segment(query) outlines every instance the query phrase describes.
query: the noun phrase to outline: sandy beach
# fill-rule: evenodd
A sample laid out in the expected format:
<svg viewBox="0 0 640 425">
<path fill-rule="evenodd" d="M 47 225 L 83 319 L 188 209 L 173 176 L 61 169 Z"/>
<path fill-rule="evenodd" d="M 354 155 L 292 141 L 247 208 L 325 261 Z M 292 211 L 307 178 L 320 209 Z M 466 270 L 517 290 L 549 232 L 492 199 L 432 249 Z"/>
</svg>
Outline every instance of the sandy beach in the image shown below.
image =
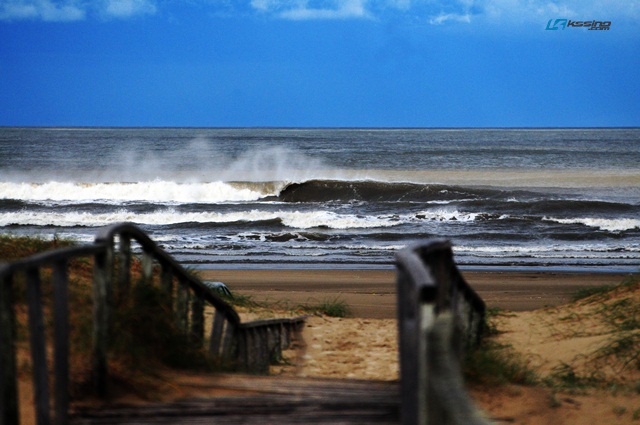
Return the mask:
<svg viewBox="0 0 640 425">
<path fill-rule="evenodd" d="M 237 307 L 242 321 L 248 321 L 294 313 L 289 309 L 306 303 L 312 305 L 328 300 L 343 300 L 351 309 L 351 317 L 334 317 L 318 314 L 308 316 L 301 340 L 284 353 L 286 360 L 270 369 L 275 382 L 298 378 L 370 380 L 374 382 L 397 381 L 399 376 L 395 282 L 395 270 L 246 270 L 199 270 L 199 275 L 203 280 L 222 281 L 235 293 L 249 296 L 252 300 L 272 305 L 263 307 Z M 616 285 L 629 278 L 629 274 L 603 273 L 506 272 L 464 272 L 464 276 L 491 308 L 504 310 L 497 316 L 499 334 L 492 337 L 498 345 L 513 348 L 513 355 L 525 362 L 543 380 L 552 375 L 555 367 L 571 365 L 578 374 L 597 364 L 588 361 L 615 334 L 602 315 L 606 305 L 621 305 L 619 301 L 628 299 L 628 305 L 640 305 L 640 294 L 637 284 L 618 291 L 610 300 L 570 303 L 572 294 L 581 289 L 604 285 Z M 505 384 L 495 386 L 469 385 L 470 394 L 475 403 L 493 423 L 513 423 L 533 425 L 635 424 L 640 416 L 639 390 L 633 386 L 640 378 L 637 371 L 627 371 L 621 376 L 616 368 L 618 363 L 607 362 L 600 370 L 612 383 L 611 388 L 573 389 L 541 385 Z M 241 390 L 226 382 L 247 379 L 228 375 L 187 373 L 167 370 L 163 374 L 163 385 L 155 390 L 151 399 L 127 392 L 113 399 L 112 403 L 147 403 L 151 401 L 168 401 L 186 397 L 212 397 L 242 395 L 252 388 L 252 380 Z M 211 319 L 212 311 L 204 313 Z M 23 423 L 33 423 L 32 418 Z"/>
<path fill-rule="evenodd" d="M 350 306 L 354 317 L 362 318 L 391 319 L 396 318 L 396 279 L 395 270 L 243 270 L 198 270 L 202 279 L 223 282 L 234 292 L 249 296 L 258 302 L 288 303 L 293 306 L 307 303 L 312 304 L 327 300 L 341 300 Z M 485 301 L 488 308 L 497 308 L 514 311 L 527 311 L 566 303 L 578 290 L 590 287 L 620 283 L 629 274 L 615 273 L 523 272 L 481 272 L 471 271 L 462 273 L 467 281 Z"/>
<path fill-rule="evenodd" d="M 572 294 L 581 289 L 604 285 L 616 285 L 629 278 L 629 274 L 603 273 L 505 272 L 464 272 L 465 278 L 485 301 L 488 307 L 503 310 L 498 319 L 499 334 L 495 339 L 497 344 L 513 349 L 513 355 L 525 362 L 541 380 L 547 379 L 560 367 L 571 367 L 576 373 L 589 375 L 595 368 L 611 382 L 610 388 L 576 389 L 539 385 L 470 386 L 470 393 L 476 404 L 495 423 L 514 423 L 534 425 L 634 424 L 640 416 L 638 390 L 631 389 L 638 378 L 637 372 L 626 370 L 621 376 L 618 361 L 597 362 L 597 353 L 618 335 L 607 321 L 605 306 L 628 301 L 637 304 L 640 300 L 636 285 L 615 295 L 609 300 L 571 303 Z M 398 379 L 395 274 L 393 270 L 209 270 L 200 273 L 204 279 L 224 281 L 236 293 L 247 295 L 258 301 L 291 306 L 307 303 L 313 305 L 325 300 L 342 300 L 350 306 L 353 317 L 341 318 L 316 315 L 309 317 L 303 333 L 303 349 L 293 353 L 286 366 L 272 368 L 273 375 L 325 378 L 343 378 L 394 381 Z M 249 320 L 256 318 L 249 315 L 242 318 Z"/>
</svg>

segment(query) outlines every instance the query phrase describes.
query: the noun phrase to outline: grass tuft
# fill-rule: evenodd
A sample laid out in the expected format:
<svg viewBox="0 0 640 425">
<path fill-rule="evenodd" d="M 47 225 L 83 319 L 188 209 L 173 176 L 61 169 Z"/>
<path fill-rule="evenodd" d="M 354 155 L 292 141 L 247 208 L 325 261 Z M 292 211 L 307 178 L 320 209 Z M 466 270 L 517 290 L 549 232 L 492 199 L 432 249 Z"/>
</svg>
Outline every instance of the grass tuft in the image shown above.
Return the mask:
<svg viewBox="0 0 640 425">
<path fill-rule="evenodd" d="M 573 393 L 600 386 L 602 386 L 603 382 L 595 373 L 585 375 L 575 371 L 574 367 L 566 363 L 562 363 L 553 369 L 551 373 L 544 381 L 545 385 L 556 390 L 568 391 Z"/>
<path fill-rule="evenodd" d="M 466 380 L 472 383 L 495 386 L 509 383 L 527 385 L 534 385 L 539 381 L 538 376 L 521 355 L 510 346 L 497 343 L 490 338 L 501 333 L 496 322 L 498 317 L 507 314 L 498 309 L 490 309 L 485 313 L 486 333 L 479 346 L 468 352 L 465 358 L 463 369 Z"/>
<path fill-rule="evenodd" d="M 469 382 L 494 386 L 510 383 L 512 384 L 533 385 L 538 382 L 537 374 L 533 371 L 525 360 L 509 346 L 502 345 L 488 339 L 486 339 L 475 349 L 466 355 L 464 366 L 464 373 L 466 378 Z"/>
<path fill-rule="evenodd" d="M 337 298 L 332 300 L 327 299 L 315 305 L 304 305 L 299 307 L 299 309 L 308 314 L 316 314 L 325 315 L 331 317 L 348 317 L 352 315 L 351 309 L 345 301 L 344 301 Z"/>
<path fill-rule="evenodd" d="M 8 235 L 0 235 L 0 261 L 5 262 L 10 262 L 22 258 L 28 257 L 35 254 L 58 248 L 73 246 L 75 242 L 68 239 L 62 239 L 55 235 L 52 239 L 48 239 L 41 237 L 35 237 Z"/>
</svg>

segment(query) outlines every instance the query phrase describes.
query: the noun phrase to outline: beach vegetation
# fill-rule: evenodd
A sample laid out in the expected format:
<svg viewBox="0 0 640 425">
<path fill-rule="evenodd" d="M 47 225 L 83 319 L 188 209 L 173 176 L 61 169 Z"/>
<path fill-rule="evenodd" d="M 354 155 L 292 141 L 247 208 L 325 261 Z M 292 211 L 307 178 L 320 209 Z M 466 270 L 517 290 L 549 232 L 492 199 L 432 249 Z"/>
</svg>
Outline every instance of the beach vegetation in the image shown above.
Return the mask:
<svg viewBox="0 0 640 425">
<path fill-rule="evenodd" d="M 72 246 L 76 243 L 70 239 L 60 238 L 57 234 L 51 239 L 35 236 L 21 236 L 6 234 L 0 236 L 0 262 L 9 262 L 54 249 Z"/>
<path fill-rule="evenodd" d="M 334 299 L 327 299 L 323 300 L 317 304 L 307 304 L 299 306 L 298 309 L 305 313 L 310 314 L 325 315 L 331 317 L 337 317 L 342 318 L 351 316 L 352 314 L 350 306 L 343 300 L 336 298 Z"/>
<path fill-rule="evenodd" d="M 201 349 L 201 341 L 194 341 L 181 330 L 171 307 L 171 297 L 165 290 L 140 278 L 132 289 L 129 297 L 121 302 L 114 312 L 113 339 L 112 351 L 120 360 L 126 362 L 131 370 L 142 370 L 149 373 L 161 366 L 179 369 L 207 369 L 212 367 L 204 350 Z"/>
<path fill-rule="evenodd" d="M 464 365 L 464 374 L 468 382 L 493 386 L 507 384 L 513 384 L 532 385 L 537 383 L 539 379 L 536 373 L 531 367 L 527 361 L 509 345 L 500 344 L 490 339 L 486 339 L 476 348 L 466 355 Z"/>
<path fill-rule="evenodd" d="M 613 413 L 617 416 L 619 417 L 623 415 L 627 412 L 627 408 L 624 406 L 614 406 L 613 409 Z"/>
<path fill-rule="evenodd" d="M 494 337 L 502 333 L 499 327 L 499 319 L 510 314 L 500 309 L 487 309 L 485 313 L 485 321 L 486 325 L 484 336 L 479 345 L 468 351 L 465 356 L 463 366 L 464 377 L 469 383 L 494 386 L 508 384 L 532 385 L 538 382 L 538 377 L 533 369 L 524 357 L 515 351 L 511 345 L 498 343 Z"/>
<path fill-rule="evenodd" d="M 165 292 L 159 285 L 155 285 L 142 279 L 142 268 L 140 259 L 133 257 L 131 266 L 133 286 L 129 295 L 118 300 L 111 313 L 109 364 L 110 380 L 118 387 L 126 391 L 137 388 L 150 388 L 163 384 L 158 378 L 158 372 L 164 368 L 210 370 L 214 367 L 208 360 L 201 341 L 193 341 L 179 329 Z M 91 257 L 73 259 L 68 263 L 69 283 L 69 309 L 71 382 L 70 391 L 74 398 L 81 398 L 91 394 L 92 390 L 93 274 L 93 261 Z M 48 239 L 6 235 L 0 237 L 0 261 L 8 262 L 58 248 L 73 246 L 75 242 L 58 238 Z M 31 365 L 27 342 L 29 333 L 27 319 L 24 278 L 19 273 L 13 281 L 15 297 L 16 329 L 18 363 L 21 371 L 30 372 Z M 47 340 L 52 345 L 53 332 L 51 271 L 44 267 L 41 271 L 41 282 Z"/>
<path fill-rule="evenodd" d="M 574 302 L 562 308 L 566 313 L 558 319 L 579 326 L 578 330 L 565 329 L 563 333 L 568 337 L 599 337 L 602 341 L 592 349 L 579 354 L 572 361 L 559 363 L 543 380 L 546 385 L 555 390 L 572 391 L 585 391 L 591 388 L 605 388 L 613 392 L 631 390 L 640 369 L 640 281 L 636 276 L 624 280 L 620 284 L 591 288 L 578 294 Z"/>
<path fill-rule="evenodd" d="M 508 317 L 512 314 L 502 309 L 498 308 L 487 308 L 485 311 L 485 316 L 483 334 L 484 337 L 489 337 L 497 335 L 503 332 L 499 328 L 498 323 L 499 319 L 504 317 Z"/>
<path fill-rule="evenodd" d="M 546 326 L 550 326 L 549 332 L 556 338 L 601 337 L 601 341 L 594 350 L 581 353 L 572 360 L 561 362 L 545 374 L 533 367 L 529 361 L 503 340 L 500 324 L 509 313 L 492 308 L 486 312 L 486 328 L 484 337 L 478 348 L 468 353 L 465 359 L 465 376 L 470 383 L 542 385 L 555 391 L 584 392 L 590 389 L 599 388 L 614 391 L 631 391 L 640 370 L 640 281 L 636 278 L 623 280 L 620 284 L 593 288 L 581 292 L 572 303 L 552 310 L 559 322 L 568 324 L 558 329 L 550 322 Z"/>
<path fill-rule="evenodd" d="M 589 298 L 594 299 L 603 299 L 611 296 L 612 293 L 622 290 L 636 287 L 640 282 L 640 277 L 637 275 L 631 275 L 618 284 L 608 285 L 602 285 L 584 288 L 577 291 L 572 295 L 572 301 L 575 302 Z"/>
<path fill-rule="evenodd" d="M 598 286 L 583 288 L 577 291 L 572 295 L 571 299 L 573 302 L 585 299 L 594 296 L 601 296 L 606 294 L 610 292 L 616 285 L 600 285 Z"/>
<path fill-rule="evenodd" d="M 235 308 L 250 308 L 248 309 L 257 308 L 266 308 L 266 305 L 257 301 L 252 297 L 248 295 L 233 293 L 228 294 L 222 293 L 216 294 Z"/>
<path fill-rule="evenodd" d="M 571 364 L 562 362 L 554 368 L 551 372 L 543 381 L 544 384 L 555 391 L 566 391 L 572 393 L 579 393 L 584 392 L 588 389 L 597 386 L 603 379 L 597 375 L 596 371 L 581 372 Z"/>
</svg>

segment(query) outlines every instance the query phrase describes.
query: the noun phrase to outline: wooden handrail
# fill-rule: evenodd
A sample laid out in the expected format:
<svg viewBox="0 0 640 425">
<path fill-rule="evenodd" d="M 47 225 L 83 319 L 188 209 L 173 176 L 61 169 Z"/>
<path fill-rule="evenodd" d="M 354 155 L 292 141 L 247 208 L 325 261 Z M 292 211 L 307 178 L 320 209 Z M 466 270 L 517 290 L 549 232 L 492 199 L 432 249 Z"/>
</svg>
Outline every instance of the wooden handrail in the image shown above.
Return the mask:
<svg viewBox="0 0 640 425">
<path fill-rule="evenodd" d="M 68 395 L 68 355 L 69 351 L 67 290 L 68 280 L 66 269 L 68 258 L 96 255 L 105 251 L 105 245 L 96 244 L 91 246 L 69 247 L 38 254 L 0 266 L 0 417 L 3 423 L 12 424 L 18 422 L 18 408 L 15 347 L 14 348 L 15 328 L 15 315 L 13 309 L 13 277 L 16 273 L 23 272 L 27 275 L 27 287 L 33 367 L 34 371 L 34 387 L 39 388 L 35 393 L 38 424 L 49 423 L 49 390 L 46 357 L 46 349 L 43 330 L 42 306 L 39 269 L 48 266 L 53 266 L 54 311 L 56 339 L 54 343 L 55 403 L 56 416 L 62 419 L 57 423 L 64 423 L 69 402 Z"/>
<path fill-rule="evenodd" d="M 160 264 L 165 273 L 170 272 L 179 280 L 189 285 L 192 289 L 200 294 L 217 309 L 223 310 L 228 315 L 228 319 L 236 323 L 240 323 L 240 318 L 231 306 L 213 292 L 197 278 L 187 271 L 165 251 L 161 248 L 144 232 L 132 223 L 119 223 L 102 229 L 96 236 L 95 240 L 96 244 L 104 244 L 113 248 L 116 234 L 125 239 L 135 239 L 141 246 L 144 252 L 151 254 Z"/>
<path fill-rule="evenodd" d="M 460 425 L 467 424 L 476 425 L 487 424 L 471 402 L 464 389 L 459 365 L 464 351 L 476 345 L 484 328 L 485 304 L 464 279 L 455 265 L 450 242 L 443 240 L 431 240 L 402 249 L 396 256 L 398 295 L 398 317 L 401 393 L 401 421 L 403 425 L 429 424 Z"/>
<path fill-rule="evenodd" d="M 19 417 L 15 339 L 16 335 L 16 318 L 14 310 L 14 276 L 22 272 L 26 277 L 28 311 L 33 371 L 34 403 L 38 425 L 68 425 L 69 393 L 69 339 L 68 260 L 80 257 L 94 257 L 93 286 L 93 374 L 96 391 L 99 395 L 106 395 L 108 370 L 107 355 L 109 344 L 110 310 L 114 308 L 114 298 L 127 296 L 130 289 L 131 241 L 136 241 L 142 249 L 143 278 L 149 282 L 153 281 L 155 262 L 160 265 L 160 284 L 170 295 L 175 291 L 175 315 L 184 332 L 189 332 L 193 341 L 204 342 L 204 302 L 216 308 L 209 340 L 209 353 L 214 359 L 242 370 L 258 373 L 267 373 L 270 361 L 279 356 L 304 325 L 305 317 L 279 319 L 242 323 L 234 308 L 183 267 L 161 248 L 143 231 L 131 223 L 120 223 L 101 229 L 91 245 L 58 249 L 0 265 L 0 424 L 18 425 Z M 45 338 L 40 268 L 53 267 L 52 281 L 54 298 L 53 319 L 55 333 L 54 348 L 54 417 L 53 422 L 49 409 L 50 390 L 47 363 L 47 346 Z M 118 241 L 118 253 L 114 252 Z"/>
<path fill-rule="evenodd" d="M 19 421 L 16 371 L 14 294 L 13 281 L 16 273 L 24 273 L 26 277 L 33 368 L 36 417 L 39 425 L 68 424 L 68 384 L 69 380 L 68 277 L 67 262 L 73 257 L 94 257 L 93 308 L 93 349 L 95 382 L 98 393 L 106 394 L 108 368 L 107 359 L 109 319 L 114 296 L 128 294 L 130 285 L 131 243 L 133 239 L 142 247 L 142 266 L 144 278 L 153 281 L 154 261 L 160 265 L 160 284 L 171 293 L 176 292 L 175 308 L 177 319 L 196 340 L 203 339 L 203 302 L 209 302 L 215 309 L 209 344 L 210 355 L 224 362 L 234 363 L 239 369 L 260 373 L 266 372 L 271 359 L 277 356 L 304 324 L 305 317 L 289 319 L 273 319 L 242 323 L 234 308 L 187 271 L 137 227 L 129 222 L 107 227 L 98 233 L 94 245 L 64 248 L 0 266 L 0 420 L 2 424 L 17 425 Z M 465 281 L 455 265 L 450 242 L 439 240 L 408 247 L 397 254 L 398 313 L 402 414 L 402 424 L 485 424 L 468 398 L 461 384 L 459 365 L 462 352 L 477 343 L 484 325 L 484 302 Z M 40 268 L 53 266 L 54 316 L 55 335 L 54 350 L 54 404 L 55 414 L 53 423 L 49 410 L 49 393 Z"/>
</svg>

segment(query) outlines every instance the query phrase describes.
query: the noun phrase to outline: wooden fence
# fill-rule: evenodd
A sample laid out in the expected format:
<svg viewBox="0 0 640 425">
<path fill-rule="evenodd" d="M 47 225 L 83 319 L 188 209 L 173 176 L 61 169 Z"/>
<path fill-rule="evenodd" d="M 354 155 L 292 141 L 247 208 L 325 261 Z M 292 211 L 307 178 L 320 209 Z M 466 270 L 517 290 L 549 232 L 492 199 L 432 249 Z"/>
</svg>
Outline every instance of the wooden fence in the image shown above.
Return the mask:
<svg viewBox="0 0 640 425">
<path fill-rule="evenodd" d="M 401 394 L 401 424 L 406 425 L 428 424 L 449 425 L 484 425 L 488 423 L 474 406 L 464 387 L 460 365 L 465 350 L 473 347 L 478 343 L 485 325 L 485 306 L 482 300 L 465 281 L 455 265 L 450 242 L 441 240 L 436 240 L 415 245 L 401 251 L 396 255 Z"/>
<path fill-rule="evenodd" d="M 0 269 L 0 422 L 4 425 L 18 425 L 19 417 L 16 353 L 16 319 L 14 306 L 15 276 L 22 273 L 25 277 L 30 341 L 32 360 L 35 414 L 38 425 L 68 424 L 69 394 L 69 291 L 68 261 L 78 257 L 92 257 L 94 262 L 93 283 L 93 375 L 97 393 L 104 396 L 107 392 L 109 333 L 111 311 L 114 298 L 126 296 L 131 289 L 131 272 L 132 242 L 136 242 L 141 248 L 143 276 L 149 282 L 153 282 L 155 276 L 159 276 L 159 285 L 172 295 L 172 308 L 180 326 L 195 340 L 204 342 L 204 310 L 206 302 L 215 309 L 208 347 L 211 356 L 221 362 L 251 373 L 267 373 L 270 361 L 278 356 L 299 333 L 304 324 L 304 317 L 266 320 L 243 323 L 233 308 L 192 274 L 188 272 L 137 227 L 126 222 L 105 228 L 97 236 L 93 245 L 59 249 L 2 265 Z M 52 422 L 50 407 L 50 392 L 47 355 L 48 351 L 45 333 L 41 272 L 43 268 L 52 268 L 54 339 L 53 343 L 54 395 L 54 414 Z"/>
</svg>

